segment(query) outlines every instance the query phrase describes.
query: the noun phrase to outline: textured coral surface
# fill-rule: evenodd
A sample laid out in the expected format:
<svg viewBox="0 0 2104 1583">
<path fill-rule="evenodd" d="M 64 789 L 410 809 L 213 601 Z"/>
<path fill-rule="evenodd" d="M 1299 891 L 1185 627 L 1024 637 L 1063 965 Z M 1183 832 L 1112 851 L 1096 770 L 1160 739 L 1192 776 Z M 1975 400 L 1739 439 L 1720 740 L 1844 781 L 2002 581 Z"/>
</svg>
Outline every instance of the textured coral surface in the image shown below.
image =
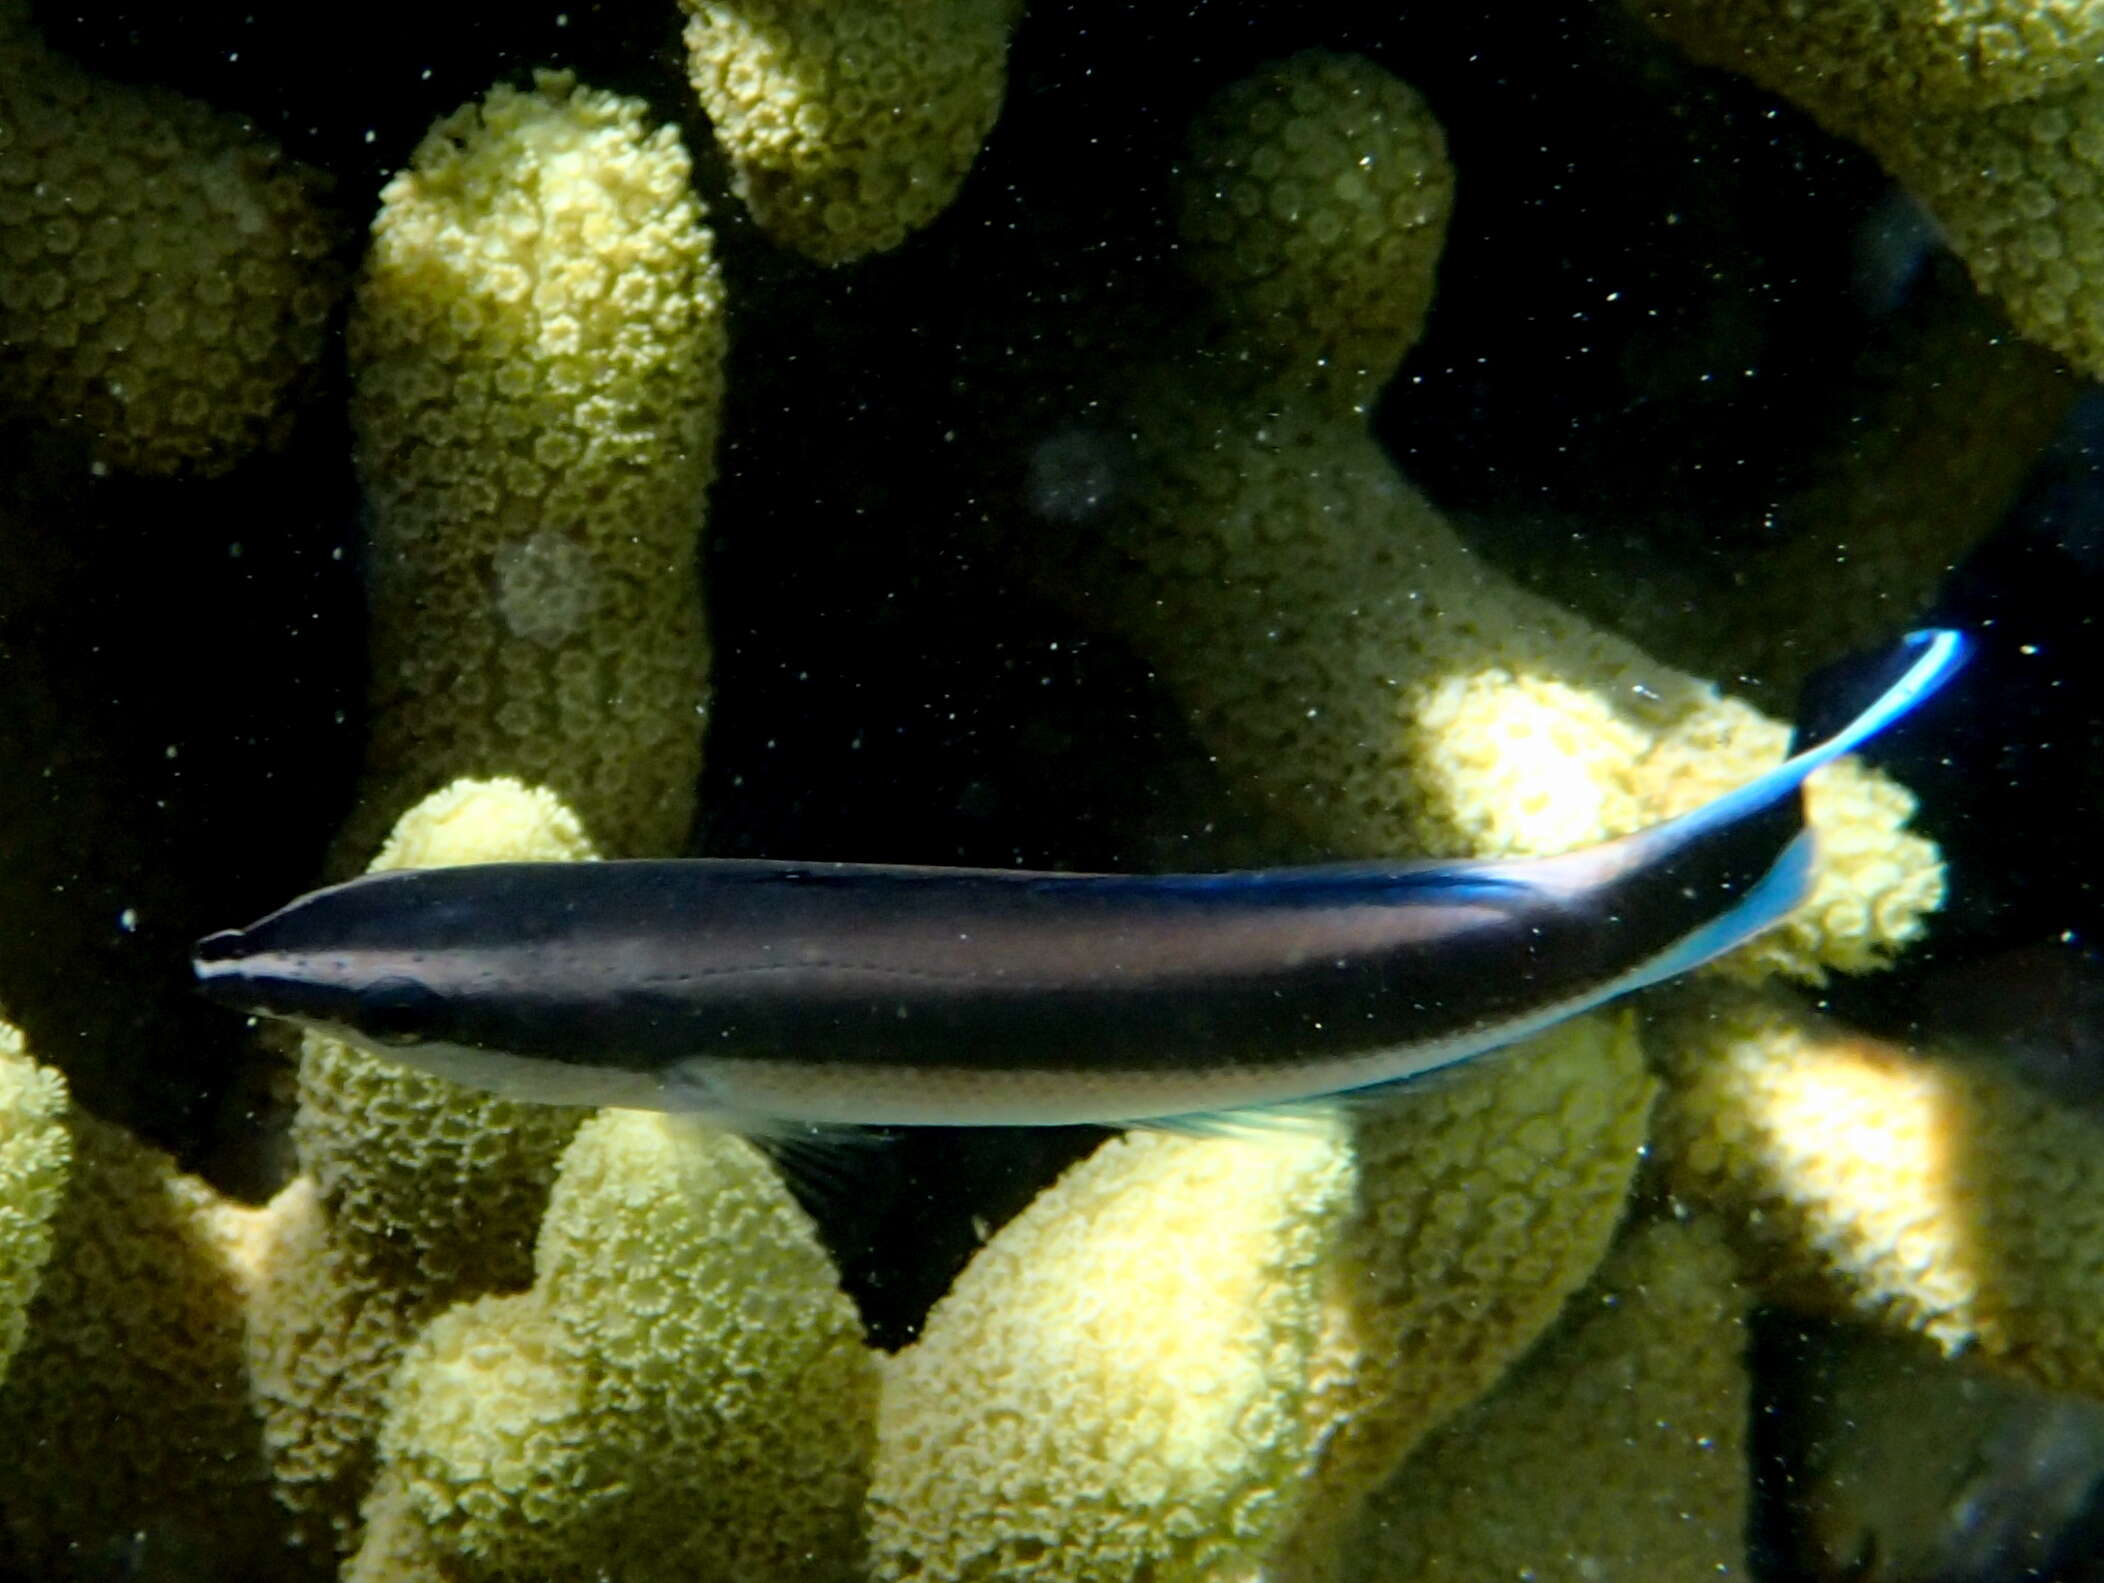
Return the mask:
<svg viewBox="0 0 2104 1583">
<path fill-rule="evenodd" d="M 947 207 L 1001 107 L 1009 32 L 1019 8 L 1012 0 L 845 0 L 819 7 L 788 0 L 682 0 L 691 80 L 733 166 L 736 191 L 771 238 L 824 264 L 838 264 L 894 247 Z"/>
<path fill-rule="evenodd" d="M 358 865 L 405 804 L 463 774 L 520 774 L 568 798 L 610 856 L 674 850 L 686 837 L 699 758 L 706 672 L 696 550 L 713 458 L 724 340 L 721 288 L 681 142 L 670 127 L 647 128 L 642 105 L 547 74 L 533 93 L 501 88 L 437 126 L 383 196 L 350 330 L 359 462 L 373 513 L 374 714 L 368 785 L 342 849 Z"/>
<path fill-rule="evenodd" d="M 1435 265 L 1453 201 L 1454 178 L 1440 125 L 1410 87 L 1365 59 L 1323 52 L 1282 61 L 1234 84 L 1211 101 L 1192 126 L 1176 192 L 1183 265 L 1221 307 L 1236 347 L 1249 346 L 1254 366 L 1279 389 L 1329 391 L 1354 406 L 1368 402 L 1419 334 L 1433 296 Z"/>
<path fill-rule="evenodd" d="M 1700 1220 L 1635 1226 L 1500 1392 L 1473 1407 L 1423 1444 L 1370 1504 L 1347 1577 L 1368 1579 L 1476 1579 L 1517 1576 L 1582 1583 L 1606 1576 L 1693 1578 L 1742 1570 L 1748 1509 L 1748 1390 L 1742 1318 L 1744 1298 L 1717 1225 Z"/>
<path fill-rule="evenodd" d="M 1836 5 L 1773 4 L 1766 0 L 1652 0 L 1638 9 L 1699 59 L 1742 70 L 1872 151 L 1930 211 L 1983 290 L 1998 300 L 2022 332 L 2068 357 L 2093 376 L 2104 367 L 2104 300 L 2098 285 L 2104 242 L 2104 17 L 2095 5 L 2021 0 L 1955 7 L 1932 0 L 1852 0 Z"/>
<path fill-rule="evenodd" d="M 319 362 L 340 287 L 340 227 L 318 200 L 319 179 L 236 119 L 166 90 L 101 83 L 42 45 L 29 24 L 26 0 L 0 5 L 0 364 L 10 407 L 59 415 L 86 431 L 98 456 L 114 465 L 149 472 L 225 470 L 281 426 L 290 388 Z"/>
<path fill-rule="evenodd" d="M 373 1467 L 373 1442 L 398 1354 L 417 1327 L 454 1301 L 525 1284 L 555 1162 L 583 1116 L 573 1109 L 525 1106 L 441 1081 L 312 1033 L 302 1043 L 292 1135 L 301 1174 L 275 1197 L 250 1233 L 255 1280 L 246 1352 L 283 1504 L 299 1518 L 307 1542 L 321 1549 L 345 1542 Z M 378 868 L 504 861 L 582 861 L 595 857 L 576 816 L 547 792 L 500 781 L 455 783 L 404 814 L 374 865 Z"/>
<path fill-rule="evenodd" d="M 631 1578 L 687 1578 L 706 1568 L 741 1578 L 822 1579 L 856 1576 L 861 1552 L 856 1516 L 867 1475 L 876 1393 L 875 1364 L 811 1225 L 763 1156 L 743 1141 L 656 1115 L 608 1110 L 581 1128 L 560 1164 L 536 1254 L 537 1279 L 529 1292 L 460 1304 L 428 1328 L 404 1358 L 381 1439 L 382 1470 L 368 1505 L 369 1536 L 346 1576 L 360 1580 L 418 1574 L 402 1557 L 428 1553 L 448 1576 L 530 1579 L 560 1574 L 581 1555 Z"/>
<path fill-rule="evenodd" d="M 1918 1335 L 2049 1388 L 2104 1392 L 2104 1366 L 2095 1339 L 2104 1328 L 2104 1275 L 2091 1251 L 2104 1230 L 2104 1129 L 2097 1117 L 2062 1106 L 1991 1059 L 1911 1050 L 1835 1026 L 1778 993 L 1695 998 L 1663 1025 L 1659 1045 L 1675 1078 L 1656 1139 L 1668 1178 L 1680 1191 L 1728 1210 L 1759 1278 L 1802 1302 Z"/>
<path fill-rule="evenodd" d="M 1200 117 L 1181 217 L 1210 316 L 1229 324 L 1229 343 L 1143 369 L 1115 401 L 1129 428 L 1131 472 L 1120 499 L 1075 535 L 1076 560 L 1046 558 L 1035 572 L 1145 654 L 1226 771 L 1251 783 L 1299 838 L 1329 856 L 1566 851 L 1695 807 L 1782 757 L 1788 729 L 1559 606 L 1513 585 L 1472 551 L 1365 431 L 1363 392 L 1385 381 L 1420 328 L 1442 242 L 1450 181 L 1437 128 L 1410 91 L 1368 67 L 1308 53 L 1231 89 Z M 1935 848 L 1902 830 L 1914 806 L 1901 787 L 1849 764 L 1817 781 L 1808 801 L 1822 862 L 1810 903 L 1742 956 L 1743 969 L 1817 979 L 1829 968 L 1863 970 L 1917 935 L 1944 892 Z M 1222 216 L 1242 217 L 1238 251 L 1225 256 L 1209 239 Z M 1382 269 L 1359 247 L 1362 229 L 1380 227 Z"/>
<path fill-rule="evenodd" d="M 71 1140 L 61 1124 L 66 1102 L 63 1080 L 54 1071 L 37 1065 L 27 1056 L 19 1030 L 0 1021 L 0 1380 L 26 1331 L 26 1313 L 52 1245 L 51 1218 L 60 1198 L 71 1153 Z"/>
<path fill-rule="evenodd" d="M 925 1337 L 886 1368 L 872 1509 L 881 1576 L 897 1578 L 1200 1578 L 1257 1565 L 1301 1513 L 1322 1427 L 1307 1396 L 1323 1334 L 1322 1273 L 1346 1222 L 1355 1184 L 1343 1129 L 1331 1124 L 1304 1136 L 1237 1141 L 1134 1134 L 1105 1147 L 1065 1177 L 986 1247 L 931 1315 Z"/>
<path fill-rule="evenodd" d="M 1778 760 L 1797 682 L 1912 623 L 2018 489 L 2072 385 L 2048 351 L 2099 364 L 2096 8 L 2020 0 L 1665 0 L 1637 9 L 1667 36 L 1806 105 L 1828 137 L 1605 7 L 1542 29 L 1445 7 L 1354 20 L 1352 49 L 1324 48 L 1290 8 L 1015 7 L 1004 0 L 685 0 L 654 19 L 452 12 L 274 52 L 273 14 L 27 13 L 0 0 L 0 505 L 0 1004 L 18 981 L 28 1049 L 0 1024 L 0 1445 L 0 1570 L 9 1576 L 1186 1580 L 1721 1575 L 1769 1552 L 1752 1497 L 1749 1306 L 1835 1314 L 2055 1391 L 2104 1395 L 2096 1117 L 2047 1097 L 1985 1052 L 1903 1051 L 1784 998 L 1906 957 L 1954 888 L 1899 768 L 1843 761 L 1807 790 L 1819 861 L 1809 905 L 1676 998 L 1597 1012 L 1403 1092 L 1237 1131 L 769 1150 L 653 1114 L 545 1109 L 453 1086 L 331 1039 L 149 1038 L 133 1009 L 186 1003 L 179 943 L 365 867 L 722 853 L 1075 867 L 1562 852 L 1699 806 Z M 306 716 L 345 766 L 327 792 L 249 736 L 270 711 Z M 262 611 L 362 682 L 363 705 L 235 639 Z M 1896 199 L 1887 171 L 1932 212 L 1978 291 L 1923 225 L 1863 267 L 1841 265 Z M 328 340 L 342 240 L 319 208 L 329 184 L 366 235 L 344 338 Z M 181 705 L 127 712 L 123 754 L 83 722 L 131 670 Z M 2004 779 L 1982 741 L 1929 714 L 1912 723 L 1964 777 Z M 194 611 L 90 668 L 109 609 Z M 193 1099 L 129 1112 L 179 1159 L 67 1099 L 115 1091 Z M 2080 510 L 2041 529 L 2070 566 L 2098 556 Z M 2071 846 L 2087 834 L 2061 794 L 2027 816 Z M 174 791 L 244 809 L 206 826 Z"/>
<path fill-rule="evenodd" d="M 1655 1089 L 1628 1016 L 1611 1010 L 1564 1024 L 1473 1070 L 1439 1080 L 1359 1118 L 1360 1199 L 1331 1256 L 1325 1332 L 1308 1390 L 1326 1442 L 1309 1513 L 1292 1551 L 1307 1569 L 1334 1565 L 1360 1500 L 1432 1431 L 1491 1388 L 1536 1343 L 1568 1297 L 1598 1267 L 1618 1224 L 1639 1161 Z"/>
<path fill-rule="evenodd" d="M 1567 1295 L 1597 1266 L 1623 1208 L 1653 1091 L 1626 1018 L 1609 1014 L 1574 1022 L 1469 1075 L 1365 1114 L 1242 1139 L 1133 1134 L 1095 1153 L 992 1239 L 930 1316 L 925 1336 L 887 1367 L 871 1513 L 883 1576 L 940 1578 L 1216 1577 L 1266 1565 L 1326 1572 L 1360 1499 L 1417 1441 L 1486 1389 L 1535 1342 Z M 1020 1486 L 1003 1469 L 1035 1470 Z"/>
<path fill-rule="evenodd" d="M 281 1526 L 258 1436 L 242 1346 L 243 1288 L 231 1222 L 213 1190 L 126 1134 L 75 1111 L 67 1119 L 73 1155 L 62 1200 L 51 1221 L 52 1255 L 39 1276 L 25 1339 L 0 1386 L 0 1430 L 14 1446 L 53 1448 L 49 1454 L 13 1458 L 0 1534 L 0 1557 L 19 1576 L 104 1576 L 136 1557 L 181 1576 L 217 1567 L 230 1577 L 266 1575 L 282 1556 Z"/>
<path fill-rule="evenodd" d="M 1813 6 L 1792 0 L 1646 0 L 1641 10 L 1655 22 L 1725 63 L 1756 76 L 1798 84 L 1840 113 L 1867 114 L 1897 102 L 1930 108 L 1979 108 L 2038 97 L 2069 76 L 2086 74 L 2104 43 L 2104 16 L 2086 0 L 1836 0 Z"/>
</svg>

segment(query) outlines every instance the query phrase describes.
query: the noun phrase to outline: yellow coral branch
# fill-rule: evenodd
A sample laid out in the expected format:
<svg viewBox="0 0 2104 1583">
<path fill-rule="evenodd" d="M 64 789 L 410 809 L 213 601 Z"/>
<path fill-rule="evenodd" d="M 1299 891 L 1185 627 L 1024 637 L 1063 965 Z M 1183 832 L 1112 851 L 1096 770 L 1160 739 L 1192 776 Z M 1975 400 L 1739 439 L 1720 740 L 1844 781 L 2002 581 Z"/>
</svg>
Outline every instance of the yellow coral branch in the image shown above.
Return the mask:
<svg viewBox="0 0 2104 1583">
<path fill-rule="evenodd" d="M 2048 1098 L 1988 1061 L 1905 1049 L 1845 1030 L 1811 1013 L 1782 993 L 1691 991 L 1659 1020 L 1655 1042 L 1672 1080 L 1655 1141 L 1667 1182 L 1679 1193 L 1719 1206 L 1737 1229 L 1751 1271 L 1778 1296 L 1936 1342 L 2043 1386 L 2104 1394 L 2104 1275 L 2093 1252 L 2104 1223 L 2104 1124 Z"/>
<path fill-rule="evenodd" d="M 681 848 L 691 819 L 707 693 L 697 550 L 722 398 L 723 292 L 682 146 L 672 127 L 646 128 L 644 105 L 543 73 L 532 93 L 502 88 L 437 125 L 384 193 L 350 331 L 358 466 L 372 510 L 373 717 L 368 770 L 359 808 L 339 845 L 341 867 L 362 866 L 387 827 L 411 801 L 462 775 L 516 775 L 560 793 L 610 856 L 661 855 Z"/>
</svg>

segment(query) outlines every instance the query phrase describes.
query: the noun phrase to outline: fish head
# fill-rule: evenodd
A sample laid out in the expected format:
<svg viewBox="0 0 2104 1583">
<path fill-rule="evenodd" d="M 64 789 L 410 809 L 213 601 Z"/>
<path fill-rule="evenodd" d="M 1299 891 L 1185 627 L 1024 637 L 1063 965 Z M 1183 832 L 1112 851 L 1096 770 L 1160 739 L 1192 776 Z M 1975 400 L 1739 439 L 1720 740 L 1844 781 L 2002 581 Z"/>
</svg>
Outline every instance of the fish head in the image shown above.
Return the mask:
<svg viewBox="0 0 2104 1583">
<path fill-rule="evenodd" d="M 312 952 L 273 943 L 265 928 L 220 931 L 198 942 L 191 960 L 200 993 L 208 1000 L 238 1012 L 288 1021 L 325 1035 L 402 1058 L 420 1046 L 450 1043 L 446 995 L 414 971 L 414 961 L 391 953 L 384 962 L 354 950 Z"/>
<path fill-rule="evenodd" d="M 561 911 L 523 905 L 519 864 L 379 873 L 303 896 L 246 928 L 222 931 L 198 941 L 191 957 L 197 988 L 207 1000 L 251 1016 L 275 1019 L 444 1080 L 525 1102 L 662 1108 L 661 1074 L 650 1062 L 624 1060 L 620 1049 L 597 1050 L 563 1020 L 560 1004 L 543 1007 L 541 991 L 593 1004 L 591 996 L 570 993 L 589 984 L 589 965 L 563 978 L 564 952 L 544 960 L 537 947 L 559 931 Z M 557 1052 L 535 1047 L 535 1032 L 568 1038 Z"/>
<path fill-rule="evenodd" d="M 446 886 L 430 880 L 445 871 L 414 871 L 372 877 L 329 888 L 298 899 L 246 928 L 221 931 L 203 939 L 193 948 L 192 965 L 199 990 L 207 1000 L 250 1015 L 280 1019 L 383 1053 L 404 1057 L 422 1046 L 453 1043 L 456 958 L 449 954 L 464 926 Z"/>
</svg>

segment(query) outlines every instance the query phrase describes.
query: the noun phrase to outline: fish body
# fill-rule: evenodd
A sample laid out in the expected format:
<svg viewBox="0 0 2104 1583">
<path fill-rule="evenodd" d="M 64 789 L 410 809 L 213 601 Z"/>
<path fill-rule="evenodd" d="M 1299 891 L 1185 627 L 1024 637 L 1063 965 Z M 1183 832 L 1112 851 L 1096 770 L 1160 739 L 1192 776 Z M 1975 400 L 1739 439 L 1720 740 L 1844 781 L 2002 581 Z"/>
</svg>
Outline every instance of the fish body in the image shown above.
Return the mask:
<svg viewBox="0 0 2104 1583">
<path fill-rule="evenodd" d="M 1799 791 L 1806 776 L 1903 715 L 1954 671 L 1966 648 L 1958 633 L 1925 632 L 1902 643 L 1899 678 L 1848 726 L 1700 810 L 1615 841 L 1552 858 L 1399 864 L 1351 863 L 1212 874 L 1122 875 L 734 860 L 479 865 L 375 874 L 308 895 L 250 926 L 201 941 L 193 963 L 204 994 L 242 1011 L 291 1019 L 437 1074 L 526 1100 L 695 1111 L 756 1131 L 787 1124 L 1010 1125 L 1155 1121 L 1284 1104 L 1374 1088 L 1477 1055 L 1721 954 L 1781 919 L 1804 899 L 1813 862 Z"/>
</svg>

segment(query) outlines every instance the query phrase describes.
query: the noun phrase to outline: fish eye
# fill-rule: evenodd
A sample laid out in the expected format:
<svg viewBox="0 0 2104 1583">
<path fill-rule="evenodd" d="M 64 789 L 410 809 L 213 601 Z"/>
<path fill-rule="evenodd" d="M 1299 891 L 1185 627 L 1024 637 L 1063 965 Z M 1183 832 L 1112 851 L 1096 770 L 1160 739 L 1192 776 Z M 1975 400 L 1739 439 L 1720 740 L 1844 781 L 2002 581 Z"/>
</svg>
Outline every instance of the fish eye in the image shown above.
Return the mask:
<svg viewBox="0 0 2104 1583">
<path fill-rule="evenodd" d="M 391 977 L 379 980 L 357 993 L 354 1022 L 361 1034 L 379 1044 L 401 1047 L 421 1043 L 431 1036 L 442 1002 L 440 996 L 426 985 L 405 977 Z"/>
</svg>

